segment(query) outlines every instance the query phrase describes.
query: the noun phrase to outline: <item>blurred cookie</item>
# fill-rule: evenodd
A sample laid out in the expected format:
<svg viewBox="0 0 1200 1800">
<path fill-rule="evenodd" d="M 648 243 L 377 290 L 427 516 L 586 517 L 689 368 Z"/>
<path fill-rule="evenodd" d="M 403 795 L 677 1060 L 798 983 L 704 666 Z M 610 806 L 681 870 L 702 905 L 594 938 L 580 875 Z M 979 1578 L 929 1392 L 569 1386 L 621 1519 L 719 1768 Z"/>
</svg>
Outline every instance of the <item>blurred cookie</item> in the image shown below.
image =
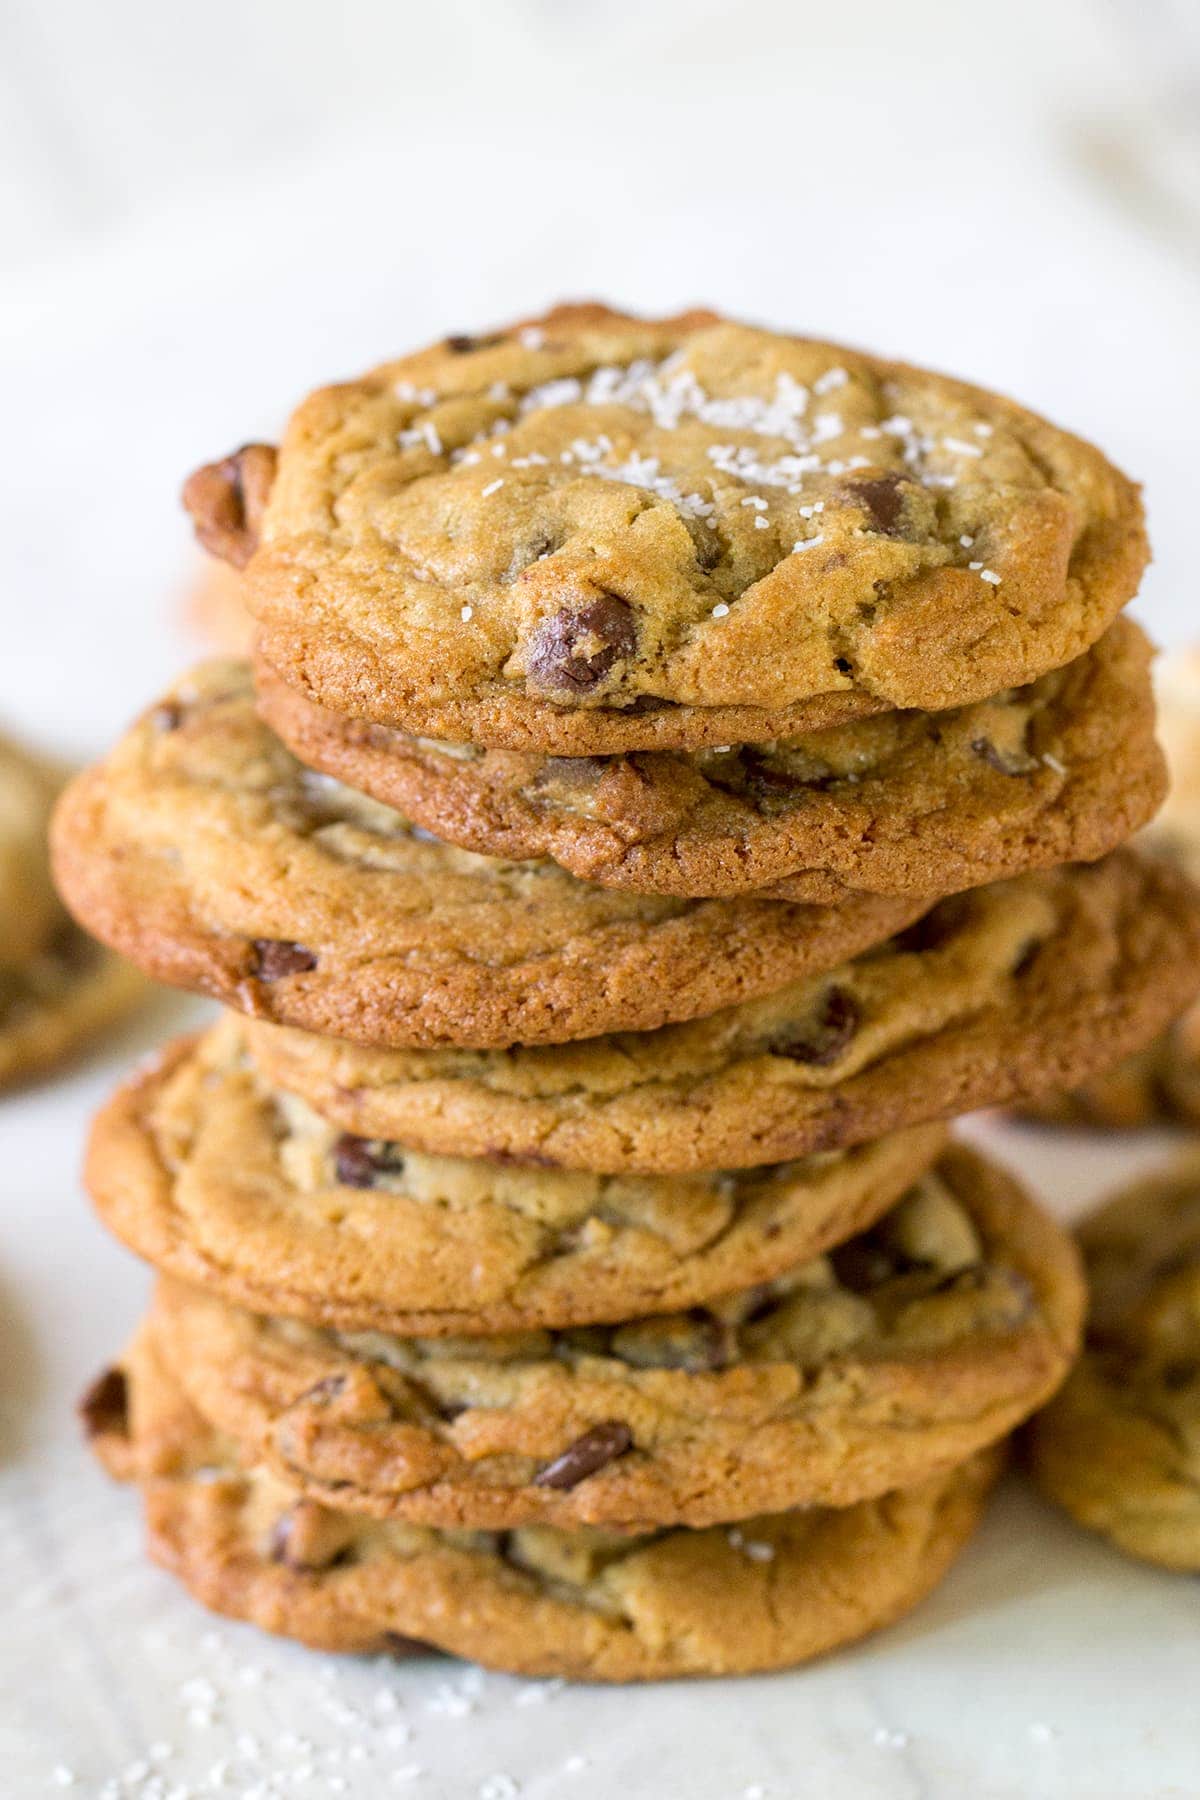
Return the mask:
<svg viewBox="0 0 1200 1800">
<path fill-rule="evenodd" d="M 1200 1154 L 1192 1152 L 1116 1197 L 1085 1221 L 1078 1234 L 1092 1294 L 1084 1356 L 1057 1399 L 1036 1421 L 1031 1436 L 1032 1465 L 1043 1489 L 1080 1523 L 1131 1555 L 1175 1569 L 1200 1573 Z"/>
</svg>

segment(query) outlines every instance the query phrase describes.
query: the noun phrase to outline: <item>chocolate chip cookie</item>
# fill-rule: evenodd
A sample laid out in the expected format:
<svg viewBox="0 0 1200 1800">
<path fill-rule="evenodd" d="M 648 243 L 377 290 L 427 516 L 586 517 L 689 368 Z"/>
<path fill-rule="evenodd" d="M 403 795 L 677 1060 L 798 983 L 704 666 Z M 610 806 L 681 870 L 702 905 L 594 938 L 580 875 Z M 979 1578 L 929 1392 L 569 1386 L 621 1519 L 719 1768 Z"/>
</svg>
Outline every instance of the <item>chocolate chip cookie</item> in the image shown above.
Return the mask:
<svg viewBox="0 0 1200 1800">
<path fill-rule="evenodd" d="M 1078 1233 L 1092 1294 L 1084 1355 L 1059 1397 L 1036 1421 L 1031 1436 L 1032 1465 L 1043 1489 L 1080 1523 L 1131 1555 L 1175 1569 L 1200 1573 L 1200 1154 L 1190 1150 L 1159 1174 L 1122 1193 L 1085 1221 Z"/>
<path fill-rule="evenodd" d="M 59 929 L 40 952 L 13 966 L 0 966 L 0 1088 L 12 1086 L 39 1075 L 63 1061 L 147 997 L 149 986 L 134 966 L 101 947 L 60 913 Z"/>
<path fill-rule="evenodd" d="M 944 1140 L 940 1127 L 925 1127 L 875 1142 L 858 1152 L 746 1172 L 670 1177 L 607 1177 L 499 1161 L 424 1156 L 398 1144 L 350 1137 L 263 1081 L 240 1050 L 236 1025 L 178 1045 L 116 1094 L 95 1121 L 87 1163 L 87 1182 L 105 1223 L 137 1253 L 180 1278 L 259 1311 L 350 1329 L 427 1334 L 512 1331 L 583 1324 L 688 1307 L 775 1276 L 875 1220 L 934 1159 Z"/>
<path fill-rule="evenodd" d="M 823 903 L 855 891 L 947 893 L 1042 866 L 1096 858 L 1125 841 L 1152 817 L 1165 792 L 1165 769 L 1155 738 L 1149 643 L 1135 624 L 1119 619 L 1089 653 L 1030 685 L 948 713 L 890 712 L 804 737 L 694 752 L 564 758 L 435 742 L 326 712 L 265 671 L 259 682 L 262 713 L 300 760 L 396 807 L 443 839 L 476 851 L 515 858 L 550 857 L 579 878 L 640 893 L 723 895 L 752 891 Z"/>
<path fill-rule="evenodd" d="M 808 1508 L 703 1531 L 669 1530 L 639 1536 L 538 1526 L 512 1531 L 441 1531 L 326 1509 L 267 1472 L 238 1464 L 229 1445 L 179 1393 L 144 1336 L 89 1410 L 93 1447 L 115 1475 L 142 1481 L 151 1554 L 208 1607 L 321 1649 L 407 1656 L 435 1649 L 527 1675 L 610 1682 L 745 1673 L 788 1666 L 827 1653 L 890 1622 L 914 1606 L 943 1575 L 973 1531 L 1002 1459 L 995 1449 L 911 1489 L 838 1511 Z"/>
<path fill-rule="evenodd" d="M 867 1231 L 767 1282 L 684 1312 L 568 1331 L 432 1339 L 334 1332 L 248 1312 L 176 1283 L 161 1283 L 151 1321 L 158 1352 L 184 1392 L 252 1467 L 261 1463 L 326 1505 L 441 1527 L 709 1525 L 801 1506 L 844 1506 L 922 1481 L 1004 1436 L 1060 1386 L 1078 1347 L 1085 1295 L 1073 1244 L 1009 1177 L 964 1148 L 954 1148 Z"/>
<path fill-rule="evenodd" d="M 606 1036 L 571 1045 L 480 1054 L 447 1051 L 377 1052 L 251 1020 L 247 1027 L 256 1061 L 271 1079 L 362 1138 L 397 1139 L 425 1151 L 522 1157 L 553 1166 L 610 1171 L 679 1171 L 760 1164 L 863 1141 L 897 1127 L 1064 1088 L 1147 1040 L 1194 995 L 1200 976 L 1200 923 L 1195 892 L 1182 874 L 1123 850 L 1096 865 L 1030 875 L 943 901 L 912 929 L 841 966 L 757 1000 L 657 1032 Z"/>
<path fill-rule="evenodd" d="M 1085 652 L 1134 593 L 1148 554 L 1138 490 L 1096 450 L 1009 401 L 938 374 L 699 313 L 649 322 L 587 304 L 482 337 L 457 336 L 310 397 L 291 420 L 276 464 L 269 447 L 252 446 L 194 476 L 188 500 L 204 541 L 246 567 L 263 655 L 289 685 L 334 712 L 452 741 L 571 755 L 759 741 L 820 728 L 873 707 L 954 708 L 1031 681 Z"/>
<path fill-rule="evenodd" d="M 103 763 L 74 780 L 59 806 L 54 825 L 55 867 L 61 890 L 82 923 L 157 978 L 217 997 L 250 1014 L 370 1044 L 492 1046 L 565 1040 L 616 1029 L 643 1029 L 702 1014 L 835 965 L 919 916 L 928 900 L 868 895 L 833 909 L 755 899 L 701 900 L 635 896 L 579 882 L 550 862 L 504 862 L 448 847 L 397 813 L 302 767 L 258 717 L 245 664 L 203 664 L 142 718 Z"/>
</svg>

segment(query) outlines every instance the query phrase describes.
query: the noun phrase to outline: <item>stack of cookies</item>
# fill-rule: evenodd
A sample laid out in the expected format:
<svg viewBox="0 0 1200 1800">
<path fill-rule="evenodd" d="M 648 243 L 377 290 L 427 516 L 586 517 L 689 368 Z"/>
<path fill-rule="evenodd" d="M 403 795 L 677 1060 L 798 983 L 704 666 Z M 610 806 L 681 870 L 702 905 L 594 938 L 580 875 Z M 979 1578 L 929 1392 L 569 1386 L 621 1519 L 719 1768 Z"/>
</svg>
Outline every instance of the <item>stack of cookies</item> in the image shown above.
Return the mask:
<svg viewBox="0 0 1200 1800">
<path fill-rule="evenodd" d="M 210 1606 L 323 1647 L 441 1648 L 505 1669 L 610 1680 L 774 1668 L 829 1650 L 911 1607 L 949 1565 L 977 1519 L 1006 1434 L 1059 1387 L 1076 1352 L 1084 1297 L 1074 1248 L 1007 1175 L 946 1137 L 944 1121 L 969 1109 L 1075 1085 L 1155 1035 L 1200 982 L 1200 911 L 1184 876 L 1120 848 L 1162 796 L 1144 637 L 1120 615 L 1147 557 L 1138 494 L 1096 451 L 998 397 L 906 367 L 694 313 L 657 323 L 578 306 L 484 338 L 457 337 L 304 402 L 279 449 L 254 444 L 193 476 L 185 491 L 202 543 L 244 571 L 256 657 L 193 670 L 65 797 L 55 825 L 58 879 L 78 917 L 156 976 L 220 999 L 227 1013 L 125 1085 L 95 1122 L 87 1178 L 102 1218 L 161 1274 L 149 1319 L 83 1405 L 102 1460 L 143 1487 L 153 1553 Z"/>
</svg>

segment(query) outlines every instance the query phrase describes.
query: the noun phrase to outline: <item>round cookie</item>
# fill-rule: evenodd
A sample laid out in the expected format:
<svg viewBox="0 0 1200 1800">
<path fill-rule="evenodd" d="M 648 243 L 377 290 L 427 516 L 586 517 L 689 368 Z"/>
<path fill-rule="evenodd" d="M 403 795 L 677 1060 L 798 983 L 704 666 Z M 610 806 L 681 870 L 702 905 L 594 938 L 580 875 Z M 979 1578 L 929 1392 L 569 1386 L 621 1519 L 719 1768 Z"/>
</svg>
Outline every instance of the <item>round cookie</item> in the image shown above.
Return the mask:
<svg viewBox="0 0 1200 1800">
<path fill-rule="evenodd" d="M 500 862 L 446 846 L 390 810 L 301 767 L 257 716 L 249 671 L 242 663 L 204 664 L 142 718 L 103 762 L 74 780 L 56 811 L 53 835 L 56 874 L 63 894 L 83 925 L 159 979 L 213 995 L 250 1014 L 382 1046 L 450 1044 L 484 1048 L 520 1042 L 556 1042 L 615 1029 L 644 1029 L 707 1012 L 834 965 L 919 916 L 929 900 L 868 895 L 831 909 L 753 899 L 695 900 L 632 896 L 578 882 L 553 864 Z"/>
<path fill-rule="evenodd" d="M 105 1223 L 140 1256 L 184 1280 L 254 1309 L 348 1329 L 430 1335 L 567 1326 L 685 1308 L 776 1276 L 875 1220 L 936 1157 L 945 1136 L 938 1126 L 919 1128 L 847 1154 L 739 1174 L 611 1178 L 482 1160 L 422 1156 L 399 1146 L 345 1137 L 300 1103 L 268 1087 L 241 1052 L 236 1031 L 221 1030 L 181 1043 L 115 1095 L 95 1120 L 87 1161 L 87 1182 Z"/>
<path fill-rule="evenodd" d="M 256 1061 L 270 1079 L 362 1138 L 394 1139 L 430 1152 L 511 1156 L 578 1170 L 663 1172 L 761 1164 L 863 1141 L 895 1128 L 1070 1086 L 1151 1038 L 1195 991 L 1200 975 L 1200 920 L 1195 892 L 1179 873 L 1124 850 L 1091 867 L 1048 871 L 947 899 L 905 934 L 825 974 L 706 1018 L 648 1033 L 612 1035 L 572 1045 L 491 1053 L 374 1051 L 254 1021 L 246 1026 Z"/>
<path fill-rule="evenodd" d="M 151 1321 L 158 1352 L 183 1390 L 250 1466 L 261 1463 L 326 1505 L 441 1527 L 502 1528 L 527 1525 L 700 1526 L 803 1506 L 844 1506 L 920 1482 L 1008 1434 L 1059 1387 L 1078 1348 L 1085 1293 L 1073 1243 L 1002 1171 L 957 1147 L 873 1225 L 819 1258 L 704 1308 L 572 1331 L 433 1339 L 337 1334 L 251 1313 L 175 1283 L 161 1283 Z"/>
<path fill-rule="evenodd" d="M 1135 591 L 1148 554 L 1138 491 L 1094 449 L 1010 401 L 940 375 L 700 313 L 649 322 L 585 304 L 482 338 L 456 337 L 311 396 L 291 419 L 275 469 L 269 448 L 253 445 L 192 478 L 190 505 L 204 540 L 243 561 L 264 657 L 287 683 L 334 712 L 454 741 L 571 755 L 761 741 L 838 722 L 830 703 L 939 709 L 971 703 L 1065 664 L 1092 645 Z"/>
<path fill-rule="evenodd" d="M 1165 764 L 1155 739 L 1149 644 L 1137 626 L 1119 619 L 1089 653 L 1031 685 L 952 712 L 893 712 L 801 738 L 692 753 L 606 758 L 561 758 L 442 744 L 326 713 L 267 672 L 259 681 L 260 711 L 299 759 L 401 810 L 441 838 L 475 851 L 521 859 L 548 856 L 579 878 L 639 893 L 722 895 L 760 890 L 782 898 L 832 902 L 853 891 L 947 893 L 1035 868 L 1097 857 L 1121 844 L 1152 817 L 1165 792 Z"/>
<path fill-rule="evenodd" d="M 61 926 L 62 910 L 51 879 L 47 835 L 50 813 L 65 776 L 61 767 L 32 753 L 0 733 L 0 969 L 14 969 L 40 954 Z"/>
<path fill-rule="evenodd" d="M 1157 1175 L 1126 1190 L 1085 1221 L 1078 1232 L 1092 1294 L 1084 1357 L 1053 1404 L 1037 1419 L 1031 1434 L 1032 1463 L 1039 1483 L 1072 1517 L 1131 1555 L 1174 1569 L 1200 1573 L 1200 1153 L 1190 1150 Z"/>
<path fill-rule="evenodd" d="M 890 1622 L 914 1606 L 946 1571 L 973 1531 L 1003 1458 L 992 1449 L 918 1487 L 843 1510 L 806 1509 L 701 1532 L 678 1529 L 639 1538 L 596 1531 L 443 1532 L 326 1510 L 260 1470 L 244 1470 L 165 1375 L 143 1337 L 127 1359 L 128 1377 L 109 1378 L 109 1404 L 92 1415 L 94 1448 L 114 1474 L 143 1481 L 150 1553 L 208 1607 L 324 1650 L 409 1655 L 433 1648 L 522 1674 L 610 1682 L 743 1673 L 785 1667 L 829 1652 Z"/>
<path fill-rule="evenodd" d="M 144 999 L 149 991 L 145 978 L 126 961 L 102 948 L 60 914 L 59 930 L 41 952 L 16 967 L 0 966 L 0 1088 L 15 1086 L 60 1063 Z"/>
</svg>

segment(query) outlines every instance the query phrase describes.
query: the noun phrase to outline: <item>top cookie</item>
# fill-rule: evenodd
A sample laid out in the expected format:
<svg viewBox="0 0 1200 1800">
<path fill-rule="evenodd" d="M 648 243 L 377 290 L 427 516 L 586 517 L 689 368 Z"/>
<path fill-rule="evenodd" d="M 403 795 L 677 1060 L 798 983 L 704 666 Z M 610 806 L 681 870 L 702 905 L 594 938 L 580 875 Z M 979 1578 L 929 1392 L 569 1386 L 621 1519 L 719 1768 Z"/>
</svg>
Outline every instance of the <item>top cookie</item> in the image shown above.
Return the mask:
<svg viewBox="0 0 1200 1800">
<path fill-rule="evenodd" d="M 247 571 L 263 654 L 285 680 L 334 711 L 436 736 L 567 753 L 757 741 L 888 706 L 934 709 L 969 703 L 1031 680 L 1085 651 L 1135 591 L 1148 553 L 1137 490 L 1099 452 L 1009 401 L 937 374 L 698 313 L 649 322 L 585 304 L 486 337 L 456 337 L 309 398 L 292 419 L 275 467 L 266 446 L 253 446 L 192 478 L 187 498 L 206 542 L 240 561 L 260 537 Z"/>
</svg>

